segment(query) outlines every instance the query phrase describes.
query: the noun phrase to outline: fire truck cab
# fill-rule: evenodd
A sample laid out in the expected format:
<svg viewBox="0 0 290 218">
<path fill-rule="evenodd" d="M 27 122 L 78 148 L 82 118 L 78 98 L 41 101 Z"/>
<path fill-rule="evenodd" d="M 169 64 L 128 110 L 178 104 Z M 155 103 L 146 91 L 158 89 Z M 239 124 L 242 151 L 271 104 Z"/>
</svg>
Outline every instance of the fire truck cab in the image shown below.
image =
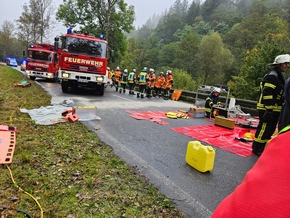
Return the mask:
<svg viewBox="0 0 290 218">
<path fill-rule="evenodd" d="M 28 52 L 26 64 L 26 74 L 31 80 L 35 80 L 37 77 L 42 78 L 49 79 L 57 81 L 58 77 L 58 66 L 59 68 L 58 61 L 57 52 L 54 51 L 54 46 L 49 44 L 33 44 L 28 48 Z"/>
<path fill-rule="evenodd" d="M 59 55 L 59 77 L 63 93 L 69 92 L 70 88 L 76 89 L 79 88 L 88 88 L 97 91 L 100 96 L 104 95 L 105 90 L 107 83 L 108 78 L 107 77 L 108 46 L 107 41 L 87 34 L 72 33 L 70 29 L 67 34 L 55 38 L 55 50 L 57 50 Z"/>
</svg>

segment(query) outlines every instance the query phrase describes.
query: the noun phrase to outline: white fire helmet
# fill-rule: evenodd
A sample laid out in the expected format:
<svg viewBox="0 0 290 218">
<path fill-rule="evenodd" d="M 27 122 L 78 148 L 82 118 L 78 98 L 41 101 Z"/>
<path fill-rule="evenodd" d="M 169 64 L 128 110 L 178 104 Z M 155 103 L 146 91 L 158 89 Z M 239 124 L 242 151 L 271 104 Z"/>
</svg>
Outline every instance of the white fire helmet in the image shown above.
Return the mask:
<svg viewBox="0 0 290 218">
<path fill-rule="evenodd" d="M 118 68 L 117 66 L 116 70 L 120 70 L 119 66 Z"/>
<path fill-rule="evenodd" d="M 290 63 L 290 55 L 288 54 L 282 54 L 284 55 L 279 55 L 277 56 L 272 64 L 272 65 L 276 65 L 286 63 Z"/>
<path fill-rule="evenodd" d="M 123 71 L 126 73 L 129 71 L 126 69 Z"/>
<path fill-rule="evenodd" d="M 221 89 L 217 87 L 214 87 L 212 91 L 213 92 L 215 92 L 220 93 L 221 91 Z"/>
</svg>

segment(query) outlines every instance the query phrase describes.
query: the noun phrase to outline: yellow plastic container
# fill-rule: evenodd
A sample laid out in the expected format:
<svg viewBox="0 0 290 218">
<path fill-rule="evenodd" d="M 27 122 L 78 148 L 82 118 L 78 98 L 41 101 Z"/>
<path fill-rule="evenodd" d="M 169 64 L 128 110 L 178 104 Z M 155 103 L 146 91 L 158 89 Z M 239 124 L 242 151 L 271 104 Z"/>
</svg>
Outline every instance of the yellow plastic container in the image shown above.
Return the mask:
<svg viewBox="0 0 290 218">
<path fill-rule="evenodd" d="M 215 154 L 215 150 L 213 147 L 209 146 L 205 146 L 200 143 L 200 141 L 189 141 L 187 149 L 186 158 L 186 162 L 191 166 L 201 172 L 211 171 L 213 169 L 214 165 Z"/>
</svg>

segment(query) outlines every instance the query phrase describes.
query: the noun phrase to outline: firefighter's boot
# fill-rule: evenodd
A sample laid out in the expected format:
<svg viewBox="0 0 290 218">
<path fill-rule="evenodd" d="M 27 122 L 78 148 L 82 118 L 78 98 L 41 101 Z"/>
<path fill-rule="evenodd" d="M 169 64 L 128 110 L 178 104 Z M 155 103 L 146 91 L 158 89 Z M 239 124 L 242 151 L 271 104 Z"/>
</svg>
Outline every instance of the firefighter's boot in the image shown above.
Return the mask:
<svg viewBox="0 0 290 218">
<path fill-rule="evenodd" d="M 137 98 L 141 97 L 140 96 L 138 92 L 137 94 Z"/>
</svg>

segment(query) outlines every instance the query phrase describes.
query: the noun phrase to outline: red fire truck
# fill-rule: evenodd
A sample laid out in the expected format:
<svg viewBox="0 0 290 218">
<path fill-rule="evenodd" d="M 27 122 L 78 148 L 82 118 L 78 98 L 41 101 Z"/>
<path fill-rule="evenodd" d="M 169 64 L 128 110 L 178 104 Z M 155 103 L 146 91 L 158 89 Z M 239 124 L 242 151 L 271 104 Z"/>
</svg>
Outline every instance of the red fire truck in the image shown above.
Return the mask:
<svg viewBox="0 0 290 218">
<path fill-rule="evenodd" d="M 89 88 L 98 92 L 102 96 L 104 94 L 108 79 L 106 72 L 107 71 L 108 51 L 108 46 L 107 41 L 87 34 L 73 33 L 69 29 L 67 34 L 55 38 L 55 43 L 54 48 L 58 51 L 59 59 L 59 77 L 63 93 L 69 92 L 70 88 L 76 89 L 81 87 L 82 88 Z"/>
<path fill-rule="evenodd" d="M 58 77 L 58 66 L 59 68 L 58 62 L 57 53 L 58 52 L 54 51 L 54 46 L 49 44 L 33 44 L 28 48 L 28 52 L 26 64 L 26 74 L 31 80 L 35 80 L 37 78 L 36 77 L 48 79 L 52 80 L 57 81 Z"/>
</svg>

